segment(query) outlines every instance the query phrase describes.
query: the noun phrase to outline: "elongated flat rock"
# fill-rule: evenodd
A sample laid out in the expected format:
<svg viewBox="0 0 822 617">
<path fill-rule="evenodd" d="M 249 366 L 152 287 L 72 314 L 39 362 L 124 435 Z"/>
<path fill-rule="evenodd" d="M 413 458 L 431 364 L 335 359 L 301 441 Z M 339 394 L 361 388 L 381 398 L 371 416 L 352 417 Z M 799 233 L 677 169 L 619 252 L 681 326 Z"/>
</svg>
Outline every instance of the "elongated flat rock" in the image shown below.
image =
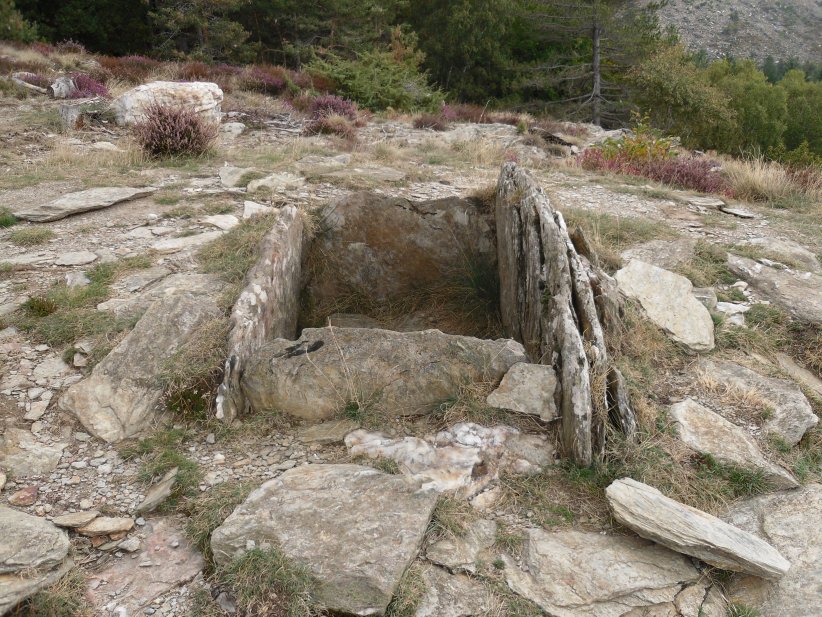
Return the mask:
<svg viewBox="0 0 822 617">
<path fill-rule="evenodd" d="M 122 187 L 98 187 L 65 195 L 51 202 L 19 211 L 14 211 L 15 217 L 34 222 L 46 222 L 58 220 L 74 214 L 105 208 L 118 203 L 150 195 L 157 190 L 153 187 L 136 188 Z"/>
<path fill-rule="evenodd" d="M 606 490 L 606 496 L 616 520 L 643 537 L 659 543 L 675 551 L 695 557 L 712 565 L 728 570 L 743 572 L 770 579 L 776 579 L 784 575 L 790 568 L 790 563 L 773 547 L 757 537 L 706 513 L 680 503 L 665 496 L 655 488 L 629 478 L 614 481 Z"/>
<path fill-rule="evenodd" d="M 667 332 L 673 339 L 682 343 L 696 351 L 708 351 L 714 348 L 714 324 L 708 309 L 695 298 L 692 292 L 693 287 L 690 281 L 684 277 L 658 267 L 633 259 L 628 265 L 617 272 L 615 276 L 620 290 L 629 297 L 638 301 L 651 321 Z"/>
<path fill-rule="evenodd" d="M 212 534 L 211 546 L 217 565 L 227 564 L 252 548 L 277 545 L 287 557 L 307 567 L 318 582 L 311 593 L 317 603 L 335 614 L 382 615 L 390 601 L 404 572 L 417 555 L 437 499 L 436 493 L 419 491 L 418 485 L 399 476 L 384 474 L 370 467 L 344 465 L 308 465 L 297 467 L 266 483 L 252 493 Z"/>
<path fill-rule="evenodd" d="M 672 406 L 669 412 L 669 417 L 678 436 L 684 443 L 699 453 L 710 455 L 720 463 L 731 465 L 763 474 L 764 479 L 775 488 L 794 488 L 800 485 L 791 474 L 778 465 L 767 460 L 755 441 L 747 431 L 731 423 L 706 407 L 691 399 L 687 399 Z"/>
</svg>

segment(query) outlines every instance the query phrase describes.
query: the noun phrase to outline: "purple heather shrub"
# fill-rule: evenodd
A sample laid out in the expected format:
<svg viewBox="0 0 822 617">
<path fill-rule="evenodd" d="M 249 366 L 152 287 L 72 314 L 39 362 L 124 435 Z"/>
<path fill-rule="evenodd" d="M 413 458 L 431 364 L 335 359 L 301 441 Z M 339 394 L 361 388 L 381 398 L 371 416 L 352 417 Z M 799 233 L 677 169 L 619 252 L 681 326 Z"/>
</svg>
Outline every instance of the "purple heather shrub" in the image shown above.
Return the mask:
<svg viewBox="0 0 822 617">
<path fill-rule="evenodd" d="M 357 119 L 358 111 L 356 103 L 350 100 L 334 95 L 322 95 L 316 97 L 310 102 L 308 111 L 313 118 L 320 118 L 326 116 L 340 116 L 353 121 Z"/>
<path fill-rule="evenodd" d="M 108 98 L 109 94 L 108 88 L 102 83 L 85 74 L 76 73 L 71 76 L 77 90 L 70 97 L 74 99 L 96 97 Z"/>
</svg>

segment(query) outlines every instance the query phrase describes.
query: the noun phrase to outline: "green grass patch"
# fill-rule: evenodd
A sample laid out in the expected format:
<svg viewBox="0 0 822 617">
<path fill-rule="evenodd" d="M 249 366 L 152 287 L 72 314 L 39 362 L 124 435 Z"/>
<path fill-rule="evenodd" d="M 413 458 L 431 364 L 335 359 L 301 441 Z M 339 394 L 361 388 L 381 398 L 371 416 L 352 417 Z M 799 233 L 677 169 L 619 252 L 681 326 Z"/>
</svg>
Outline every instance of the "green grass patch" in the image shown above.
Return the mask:
<svg viewBox="0 0 822 617">
<path fill-rule="evenodd" d="M 731 465 L 721 464 L 709 455 L 703 455 L 697 464 L 699 476 L 709 481 L 719 480 L 718 484 L 723 487 L 724 492 L 729 499 L 759 495 L 766 492 L 772 488 L 765 478 L 763 472 L 744 469 Z"/>
<path fill-rule="evenodd" d="M 18 220 L 11 212 L 8 208 L 2 207 L 4 208 L 0 208 L 0 228 L 7 228 L 12 226 L 16 224 Z"/>
<path fill-rule="evenodd" d="M 676 271 L 690 280 L 695 287 L 714 287 L 720 285 L 728 285 L 734 283 L 738 278 L 730 272 L 727 263 L 727 249 L 701 240 L 696 244 L 694 258 L 676 268 Z"/>
<path fill-rule="evenodd" d="M 17 229 L 11 231 L 8 237 L 9 241 L 17 246 L 26 247 L 41 245 L 56 237 L 56 234 L 48 228 L 30 226 Z"/>
<path fill-rule="evenodd" d="M 385 612 L 385 617 L 415 617 L 420 603 L 424 596 L 426 590 L 424 581 L 422 575 L 422 566 L 415 562 L 407 569 L 402 578 L 392 599 Z"/>
</svg>

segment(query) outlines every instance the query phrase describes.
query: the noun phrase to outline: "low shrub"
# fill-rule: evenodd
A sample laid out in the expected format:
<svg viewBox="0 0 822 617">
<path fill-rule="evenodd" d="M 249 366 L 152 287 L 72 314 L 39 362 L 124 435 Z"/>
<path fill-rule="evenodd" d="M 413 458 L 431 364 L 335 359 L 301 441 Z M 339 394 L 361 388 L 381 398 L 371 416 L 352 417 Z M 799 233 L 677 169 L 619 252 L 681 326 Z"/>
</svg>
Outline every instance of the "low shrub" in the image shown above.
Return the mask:
<svg viewBox="0 0 822 617">
<path fill-rule="evenodd" d="M 153 70 L 154 71 L 162 64 L 158 61 L 141 55 L 133 55 L 122 57 L 100 56 L 97 59 L 101 66 L 113 76 L 111 77 L 134 84 L 139 84 L 144 82 Z"/>
<path fill-rule="evenodd" d="M 488 123 L 491 121 L 487 108 L 472 104 L 442 104 L 441 115 L 446 121 L 453 122 Z"/>
<path fill-rule="evenodd" d="M 108 98 L 110 94 L 108 88 L 102 83 L 85 74 L 79 73 L 74 73 L 71 77 L 76 89 L 69 97 L 74 99 L 96 97 Z"/>
<path fill-rule="evenodd" d="M 19 79 L 31 85 L 46 89 L 51 85 L 53 80 L 49 77 L 35 73 L 23 73 L 17 76 Z"/>
<path fill-rule="evenodd" d="M 356 139 L 356 128 L 348 117 L 332 114 L 318 117 L 314 119 L 306 125 L 305 132 L 310 135 L 326 134 L 331 135 L 336 135 L 345 139 L 351 140 Z"/>
<path fill-rule="evenodd" d="M 266 65 L 254 65 L 246 69 L 241 76 L 241 87 L 244 89 L 271 95 L 279 95 L 285 91 L 289 83 L 289 79 L 287 70 L 281 67 Z"/>
<path fill-rule="evenodd" d="M 431 114 L 427 112 L 416 117 L 413 122 L 413 126 L 418 129 L 430 129 L 436 131 L 447 131 L 450 127 L 448 121 L 441 115 Z"/>
<path fill-rule="evenodd" d="M 206 120 L 192 110 L 155 104 L 148 109 L 145 120 L 134 127 L 134 135 L 137 142 L 149 156 L 156 158 L 183 156 L 202 156 L 210 150 L 219 133 L 218 125 Z"/>
<path fill-rule="evenodd" d="M 9 209 L 4 207 L 0 207 L 0 228 L 7 228 L 12 226 L 16 224 L 18 220 Z"/>
<path fill-rule="evenodd" d="M 356 121 L 358 114 L 357 104 L 352 101 L 336 95 L 323 95 L 313 98 L 309 104 L 308 110 L 312 117 L 317 118 L 328 116 L 338 116 L 346 118 L 352 121 Z"/>
<path fill-rule="evenodd" d="M 740 199 L 765 202 L 784 200 L 800 190 L 794 182 L 785 167 L 775 162 L 769 162 L 760 157 L 746 160 L 736 160 L 728 161 L 723 167 L 723 171 L 729 182 L 734 195 Z"/>
</svg>

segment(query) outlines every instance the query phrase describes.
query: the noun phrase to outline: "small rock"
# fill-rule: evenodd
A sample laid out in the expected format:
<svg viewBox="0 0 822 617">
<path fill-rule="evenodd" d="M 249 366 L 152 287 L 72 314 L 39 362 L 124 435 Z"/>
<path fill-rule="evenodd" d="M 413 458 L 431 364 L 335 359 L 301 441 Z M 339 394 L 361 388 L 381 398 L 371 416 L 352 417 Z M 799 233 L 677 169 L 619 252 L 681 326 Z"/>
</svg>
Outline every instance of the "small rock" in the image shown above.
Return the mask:
<svg viewBox="0 0 822 617">
<path fill-rule="evenodd" d="M 546 422 L 557 418 L 557 411 L 555 399 L 555 394 L 557 383 L 556 375 L 552 367 L 544 365 L 520 362 L 513 365 L 503 377 L 498 388 L 487 397 L 487 404 L 494 407 L 535 416 Z"/>
<path fill-rule="evenodd" d="M 85 271 L 73 271 L 66 274 L 65 279 L 67 287 L 73 288 L 76 287 L 84 287 L 90 284 L 91 282 L 87 276 Z"/>
<path fill-rule="evenodd" d="M 54 263 L 57 265 L 68 266 L 73 266 L 89 264 L 98 259 L 97 255 L 89 251 L 80 251 L 78 252 L 64 253 L 57 258 Z"/>
<path fill-rule="evenodd" d="M 87 366 L 88 362 L 88 359 L 86 355 L 79 353 L 75 353 L 72 360 L 73 367 L 81 368 Z"/>
<path fill-rule="evenodd" d="M 262 205 L 252 201 L 245 201 L 244 204 L 243 219 L 246 220 L 258 215 L 265 215 L 274 212 L 274 209 L 270 207 Z"/>
<path fill-rule="evenodd" d="M 67 514 L 53 518 L 53 523 L 60 527 L 74 528 L 86 526 L 99 516 L 99 511 L 94 510 L 80 512 Z"/>
<path fill-rule="evenodd" d="M 228 214 L 223 214 L 219 215 L 215 215 L 204 217 L 203 222 L 214 226 L 225 231 L 231 229 L 239 224 L 239 220 L 236 216 Z"/>
<path fill-rule="evenodd" d="M 215 434 L 213 433 L 209 433 L 206 437 L 206 443 L 210 444 L 214 444 L 216 440 Z"/>
<path fill-rule="evenodd" d="M 134 525 L 133 519 L 126 517 L 97 517 L 88 524 L 82 527 L 77 529 L 79 534 L 91 537 L 102 536 L 130 531 Z"/>
<path fill-rule="evenodd" d="M 226 165 L 220 168 L 219 173 L 220 183 L 227 188 L 234 188 L 240 186 L 243 177 L 255 171 L 253 168 L 240 168 Z"/>
</svg>

